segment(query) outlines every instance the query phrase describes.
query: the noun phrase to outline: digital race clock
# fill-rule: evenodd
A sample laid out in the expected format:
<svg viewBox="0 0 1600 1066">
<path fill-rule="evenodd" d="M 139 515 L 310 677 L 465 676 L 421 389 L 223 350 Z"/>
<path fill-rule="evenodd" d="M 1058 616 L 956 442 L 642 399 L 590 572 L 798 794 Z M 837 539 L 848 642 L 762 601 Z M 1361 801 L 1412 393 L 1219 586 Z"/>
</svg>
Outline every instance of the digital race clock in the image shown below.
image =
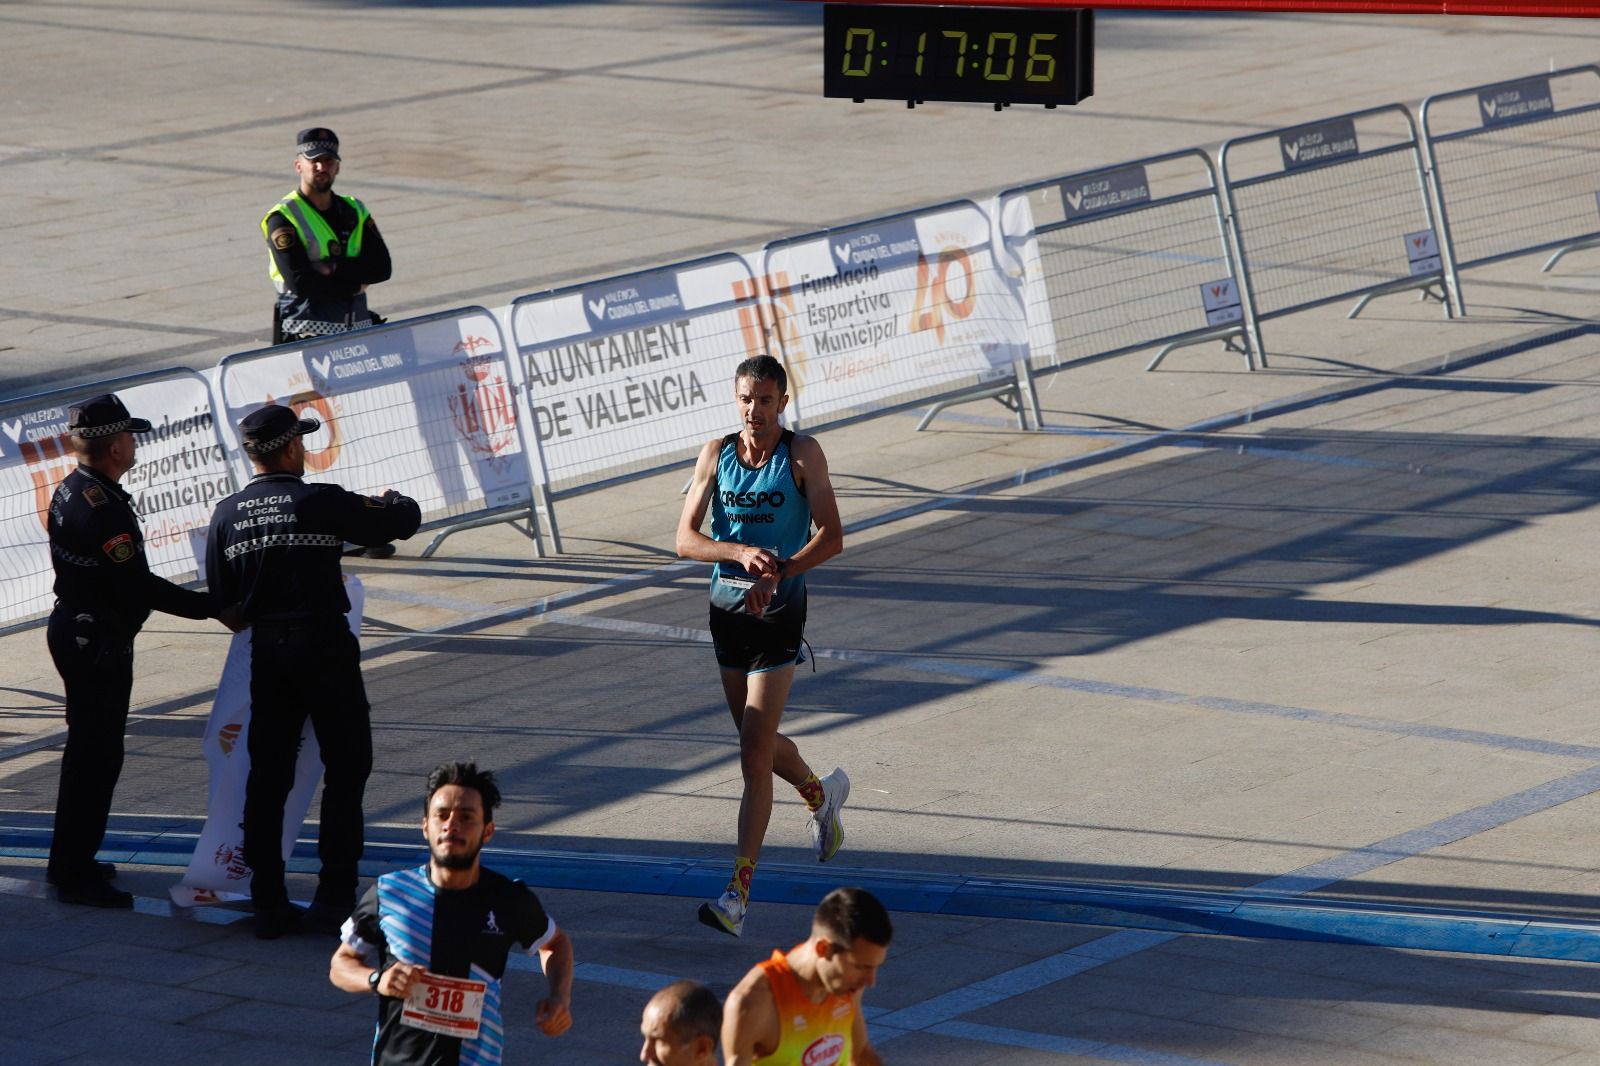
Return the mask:
<svg viewBox="0 0 1600 1066">
<path fill-rule="evenodd" d="M 1092 11 L 1086 9 L 978 7 L 944 7 L 832 3 L 824 5 L 824 96 L 855 99 L 898 99 L 914 103 L 928 100 L 988 102 L 999 106 L 1012 103 L 1074 104 L 1093 94 Z"/>
</svg>

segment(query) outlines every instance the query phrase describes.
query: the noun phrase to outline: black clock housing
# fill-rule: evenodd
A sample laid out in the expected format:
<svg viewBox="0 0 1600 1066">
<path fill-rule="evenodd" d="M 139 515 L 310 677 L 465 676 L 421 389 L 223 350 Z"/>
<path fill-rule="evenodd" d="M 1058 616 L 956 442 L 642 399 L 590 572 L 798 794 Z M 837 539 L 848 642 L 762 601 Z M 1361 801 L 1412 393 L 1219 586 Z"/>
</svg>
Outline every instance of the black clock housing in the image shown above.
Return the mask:
<svg viewBox="0 0 1600 1066">
<path fill-rule="evenodd" d="M 1093 11 L 1088 9 L 1054 8 L 962 7 L 836 3 L 824 5 L 824 96 L 859 100 L 960 101 L 1006 104 L 1075 104 L 1093 94 Z"/>
</svg>

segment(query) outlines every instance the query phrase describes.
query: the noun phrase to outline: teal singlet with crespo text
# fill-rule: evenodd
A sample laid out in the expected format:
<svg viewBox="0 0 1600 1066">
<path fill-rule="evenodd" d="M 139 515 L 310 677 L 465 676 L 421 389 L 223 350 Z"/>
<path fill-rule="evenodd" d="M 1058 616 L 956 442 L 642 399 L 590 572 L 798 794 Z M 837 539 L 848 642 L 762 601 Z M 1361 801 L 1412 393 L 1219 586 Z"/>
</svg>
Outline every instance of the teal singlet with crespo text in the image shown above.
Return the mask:
<svg viewBox="0 0 1600 1066">
<path fill-rule="evenodd" d="M 751 468 L 739 458 L 738 433 L 730 434 L 722 440 L 711 504 L 711 537 L 718 542 L 730 541 L 763 548 L 786 560 L 794 555 L 807 543 L 812 532 L 810 507 L 794 476 L 791 464 L 792 431 L 785 429 L 770 459 L 760 468 Z M 712 605 L 741 614 L 744 610 L 744 594 L 752 580 L 740 565 L 720 562 L 714 566 L 710 589 Z M 804 575 L 798 575 L 781 580 L 763 617 L 779 615 L 788 603 L 804 603 Z"/>
</svg>

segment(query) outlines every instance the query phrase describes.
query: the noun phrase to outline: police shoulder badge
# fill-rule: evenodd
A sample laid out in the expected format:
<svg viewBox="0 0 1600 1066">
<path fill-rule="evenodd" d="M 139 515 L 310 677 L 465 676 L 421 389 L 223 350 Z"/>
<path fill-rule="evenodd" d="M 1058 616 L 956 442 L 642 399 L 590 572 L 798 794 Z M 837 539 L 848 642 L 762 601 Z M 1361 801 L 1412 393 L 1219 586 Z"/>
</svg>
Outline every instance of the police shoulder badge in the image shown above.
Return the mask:
<svg viewBox="0 0 1600 1066">
<path fill-rule="evenodd" d="M 114 562 L 120 563 L 132 558 L 136 550 L 132 535 L 127 533 L 122 533 L 107 541 L 103 546 L 104 553 Z"/>
<path fill-rule="evenodd" d="M 271 235 L 272 243 L 275 248 L 279 250 L 287 250 L 293 246 L 294 238 L 292 231 L 286 228 L 282 228 L 274 231 Z"/>
<path fill-rule="evenodd" d="M 103 505 L 109 500 L 102 486 L 90 484 L 84 491 L 84 499 L 93 507 L 98 507 Z"/>
</svg>

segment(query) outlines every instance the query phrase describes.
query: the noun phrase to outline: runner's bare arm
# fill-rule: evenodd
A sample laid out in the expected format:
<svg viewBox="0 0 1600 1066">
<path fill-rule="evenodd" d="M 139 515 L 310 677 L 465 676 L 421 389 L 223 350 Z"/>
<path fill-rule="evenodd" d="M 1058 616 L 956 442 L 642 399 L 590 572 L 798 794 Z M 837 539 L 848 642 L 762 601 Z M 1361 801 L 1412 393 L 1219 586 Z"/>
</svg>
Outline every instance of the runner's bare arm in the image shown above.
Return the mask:
<svg viewBox="0 0 1600 1066">
<path fill-rule="evenodd" d="M 346 992 L 357 993 L 368 991 L 368 976 L 373 967 L 349 944 L 341 943 L 333 954 L 330 963 L 329 979 L 334 986 Z"/>
<path fill-rule="evenodd" d="M 350 944 L 341 943 L 330 961 L 330 982 L 341 990 L 354 993 L 369 993 L 369 975 L 375 967 Z M 380 994 L 396 997 L 403 997 L 424 967 L 397 962 L 384 971 L 378 987 Z"/>
<path fill-rule="evenodd" d="M 752 1066 L 758 1059 L 775 1052 L 779 1037 L 779 1023 L 775 998 L 766 977 L 758 967 L 749 972 L 730 993 L 724 1009 L 721 1036 L 725 1066 Z"/>
<path fill-rule="evenodd" d="M 572 1022 L 570 1007 L 574 965 L 574 952 L 569 938 L 558 927 L 553 935 L 539 950 L 541 966 L 546 976 L 549 992 L 547 997 L 539 1003 L 536 1009 L 536 1023 L 546 1036 L 558 1036 L 570 1029 Z"/>
<path fill-rule="evenodd" d="M 761 548 L 730 541 L 718 542 L 701 531 L 711 502 L 711 494 L 714 489 L 718 458 L 722 441 L 718 438 L 707 443 L 700 453 L 676 532 L 676 551 L 679 557 L 702 562 L 734 562 L 756 577 L 775 573 L 778 560 L 774 554 Z"/>
<path fill-rule="evenodd" d="M 829 475 L 828 464 L 821 445 L 814 437 L 796 434 L 791 445 L 791 458 L 798 481 L 806 497 L 811 512 L 814 531 L 807 543 L 784 564 L 782 576 L 789 577 L 816 567 L 840 553 L 844 546 L 842 521 Z"/>
</svg>

